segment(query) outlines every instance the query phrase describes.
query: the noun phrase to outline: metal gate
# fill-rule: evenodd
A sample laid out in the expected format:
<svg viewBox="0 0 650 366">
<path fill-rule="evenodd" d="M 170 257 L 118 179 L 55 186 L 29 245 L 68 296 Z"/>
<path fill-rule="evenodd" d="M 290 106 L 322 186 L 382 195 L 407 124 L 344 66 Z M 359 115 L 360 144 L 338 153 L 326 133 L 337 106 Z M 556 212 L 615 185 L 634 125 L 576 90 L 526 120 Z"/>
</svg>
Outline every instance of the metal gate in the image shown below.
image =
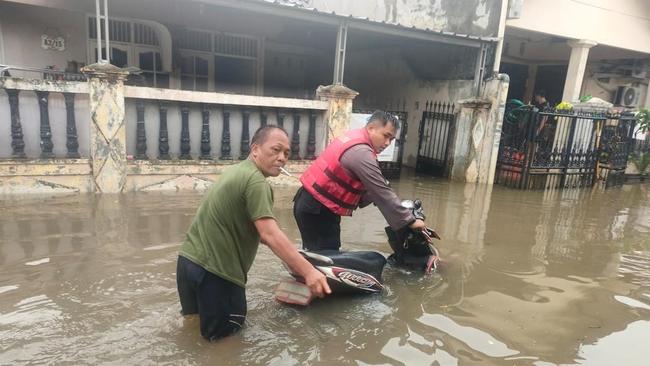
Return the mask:
<svg viewBox="0 0 650 366">
<path fill-rule="evenodd" d="M 562 111 L 547 111 L 541 112 L 530 106 L 506 106 L 503 124 L 495 177 L 495 183 L 515 188 L 532 189 L 552 189 L 592 187 L 599 178 L 608 185 L 621 184 L 628 157 L 634 123 L 633 116 L 602 113 L 581 113 Z"/>
<path fill-rule="evenodd" d="M 615 119 L 610 119 L 606 122 L 601 134 L 601 143 L 599 149 L 599 179 L 604 183 L 606 187 L 621 185 L 625 182 L 625 171 L 627 167 L 628 158 L 634 147 L 634 134 L 635 120 L 633 115 L 629 114 L 624 114 Z"/>
<path fill-rule="evenodd" d="M 452 143 L 455 129 L 455 105 L 450 103 L 427 102 L 422 117 L 419 127 L 418 139 L 418 151 L 416 163 L 416 172 L 436 176 L 448 176 L 449 168 L 449 147 Z"/>
</svg>

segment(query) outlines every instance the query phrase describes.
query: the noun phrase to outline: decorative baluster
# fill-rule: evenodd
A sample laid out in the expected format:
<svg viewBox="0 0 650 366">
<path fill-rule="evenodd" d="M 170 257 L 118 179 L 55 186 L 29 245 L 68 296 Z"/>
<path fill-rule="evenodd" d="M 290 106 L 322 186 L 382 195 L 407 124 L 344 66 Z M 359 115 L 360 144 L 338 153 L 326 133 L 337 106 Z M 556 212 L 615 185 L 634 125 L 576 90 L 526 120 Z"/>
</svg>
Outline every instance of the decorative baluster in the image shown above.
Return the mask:
<svg viewBox="0 0 650 366">
<path fill-rule="evenodd" d="M 284 120 L 285 116 L 284 112 L 278 109 L 277 112 L 277 125 L 280 127 L 284 128 Z"/>
<path fill-rule="evenodd" d="M 240 149 L 240 155 L 239 159 L 242 160 L 247 158 L 249 153 L 250 147 L 249 124 L 250 112 L 244 109 L 242 112 L 243 122 L 242 127 L 242 131 Z"/>
<path fill-rule="evenodd" d="M 207 104 L 203 104 L 202 109 L 202 119 L 201 142 L 201 153 L 199 159 L 202 160 L 211 160 L 212 158 L 210 155 L 211 148 L 210 143 L 209 118 L 210 116 L 209 106 Z"/>
<path fill-rule="evenodd" d="M 267 125 L 267 116 L 266 112 L 262 109 L 261 108 L 260 115 L 261 127 L 263 127 Z"/>
<path fill-rule="evenodd" d="M 311 160 L 315 159 L 316 142 L 315 138 L 315 134 L 316 114 L 310 109 L 309 116 L 308 138 L 307 145 L 307 154 L 304 159 Z"/>
<path fill-rule="evenodd" d="M 290 160 L 300 160 L 300 140 L 299 129 L 301 116 L 298 111 L 294 111 L 293 114 L 292 141 L 291 139 L 291 151 Z"/>
<path fill-rule="evenodd" d="M 74 107 L 75 103 L 75 95 L 72 93 L 63 93 L 66 109 L 66 143 L 67 151 L 66 158 L 80 158 L 80 155 L 78 151 L 79 146 L 77 133 Z"/>
<path fill-rule="evenodd" d="M 13 89 L 6 89 L 10 108 L 11 128 L 11 134 L 12 140 L 11 144 L 12 148 L 12 158 L 25 158 L 26 156 L 24 151 L 25 145 L 24 143 L 22 129 L 19 111 L 19 90 Z"/>
<path fill-rule="evenodd" d="M 49 111 L 48 107 L 49 101 L 49 92 L 45 91 L 36 91 L 37 96 L 39 105 L 40 113 L 40 139 L 41 153 L 40 158 L 43 159 L 54 158 L 53 149 L 52 136 L 50 124 L 49 119 Z"/>
<path fill-rule="evenodd" d="M 181 116 L 182 120 L 181 139 L 181 153 L 178 159 L 185 160 L 191 160 L 192 158 L 190 154 L 191 147 L 190 143 L 189 124 L 189 106 L 186 104 L 181 104 Z"/>
<path fill-rule="evenodd" d="M 167 103 L 162 101 L 159 104 L 159 117 L 160 121 L 159 132 L 159 160 L 170 160 L 169 149 L 169 142 L 167 124 Z"/>
<path fill-rule="evenodd" d="M 140 99 L 136 99 L 135 103 L 136 107 L 136 121 L 137 125 L 136 134 L 136 153 L 135 158 L 143 160 L 148 158 L 146 154 L 147 145 L 146 144 L 146 136 L 144 116 L 145 108 L 144 100 Z"/>
<path fill-rule="evenodd" d="M 232 160 L 231 152 L 230 139 L 230 134 L 229 121 L 230 113 L 224 106 L 223 113 L 223 124 L 221 144 L 221 153 L 220 160 Z"/>
</svg>

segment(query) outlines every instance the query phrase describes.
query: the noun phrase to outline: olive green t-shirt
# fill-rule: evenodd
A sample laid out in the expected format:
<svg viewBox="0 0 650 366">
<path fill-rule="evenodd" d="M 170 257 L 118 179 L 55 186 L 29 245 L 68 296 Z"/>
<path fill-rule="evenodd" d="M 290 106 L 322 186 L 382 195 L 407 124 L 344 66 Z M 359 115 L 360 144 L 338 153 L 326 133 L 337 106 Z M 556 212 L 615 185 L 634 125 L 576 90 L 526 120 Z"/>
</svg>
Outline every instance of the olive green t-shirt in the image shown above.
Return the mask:
<svg viewBox="0 0 650 366">
<path fill-rule="evenodd" d="M 180 255 L 222 278 L 244 287 L 247 281 L 247 274 L 256 255 L 260 239 L 259 234 L 254 225 L 255 220 L 266 217 L 273 218 L 273 194 L 270 186 L 261 172 L 252 161 L 246 160 L 227 169 L 211 187 L 202 201 L 181 248 Z"/>
</svg>

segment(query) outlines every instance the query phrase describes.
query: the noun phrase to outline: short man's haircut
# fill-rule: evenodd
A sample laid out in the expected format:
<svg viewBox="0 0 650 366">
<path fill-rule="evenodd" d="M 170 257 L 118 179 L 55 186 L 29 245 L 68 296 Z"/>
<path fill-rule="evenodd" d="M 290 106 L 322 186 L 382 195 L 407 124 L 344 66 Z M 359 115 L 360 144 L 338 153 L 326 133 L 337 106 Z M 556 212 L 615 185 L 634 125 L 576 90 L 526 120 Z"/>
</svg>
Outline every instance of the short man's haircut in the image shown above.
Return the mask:
<svg viewBox="0 0 650 366">
<path fill-rule="evenodd" d="M 392 114 L 385 111 L 377 110 L 372 113 L 372 114 L 369 118 L 367 124 L 378 122 L 383 127 L 389 123 L 393 125 L 396 131 L 400 129 L 400 121 L 398 116 Z"/>
<path fill-rule="evenodd" d="M 546 98 L 547 96 L 547 94 L 545 90 L 539 90 L 534 93 L 534 96 L 538 96 Z"/>
<path fill-rule="evenodd" d="M 279 126 L 275 125 L 267 125 L 261 127 L 257 129 L 252 138 L 250 143 L 251 147 L 254 144 L 260 145 L 264 143 L 267 139 L 270 133 L 274 130 L 278 130 L 285 134 L 288 138 L 288 134 L 285 129 Z"/>
</svg>

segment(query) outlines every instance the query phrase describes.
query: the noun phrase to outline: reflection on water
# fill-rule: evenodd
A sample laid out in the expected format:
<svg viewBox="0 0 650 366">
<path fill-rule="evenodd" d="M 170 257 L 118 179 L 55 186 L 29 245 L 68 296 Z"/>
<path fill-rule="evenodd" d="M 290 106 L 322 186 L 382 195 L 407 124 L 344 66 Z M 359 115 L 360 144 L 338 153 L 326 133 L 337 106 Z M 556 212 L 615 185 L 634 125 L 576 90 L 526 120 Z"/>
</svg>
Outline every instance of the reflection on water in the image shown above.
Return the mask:
<svg viewBox="0 0 650 366">
<path fill-rule="evenodd" d="M 280 305 L 273 298 L 273 290 L 285 271 L 268 249 L 262 246 L 250 276 L 248 290 L 249 316 L 246 328 L 239 334 L 212 345 L 199 337 L 197 318 L 182 319 L 175 289 L 175 262 L 179 245 L 202 196 L 193 193 L 84 196 L 8 199 L 1 200 L 0 239 L 0 364 L 57 363 L 84 364 L 246 364 L 459 365 L 646 364 L 650 354 L 646 344 L 650 331 L 650 189 L 645 186 L 633 186 L 605 191 L 522 192 L 495 187 L 448 183 L 425 178 L 410 178 L 394 183 L 401 197 L 422 199 L 429 223 L 437 229 L 443 239 L 438 245 L 446 262 L 444 273 L 426 277 L 389 267 L 383 276 L 388 289 L 381 295 L 325 299 L 305 309 Z M 383 230 L 385 223 L 377 209 L 371 206 L 342 221 L 344 249 L 373 249 L 389 254 Z M 292 188 L 276 188 L 276 212 L 281 225 L 296 242 L 300 239 L 291 212 Z"/>
</svg>

